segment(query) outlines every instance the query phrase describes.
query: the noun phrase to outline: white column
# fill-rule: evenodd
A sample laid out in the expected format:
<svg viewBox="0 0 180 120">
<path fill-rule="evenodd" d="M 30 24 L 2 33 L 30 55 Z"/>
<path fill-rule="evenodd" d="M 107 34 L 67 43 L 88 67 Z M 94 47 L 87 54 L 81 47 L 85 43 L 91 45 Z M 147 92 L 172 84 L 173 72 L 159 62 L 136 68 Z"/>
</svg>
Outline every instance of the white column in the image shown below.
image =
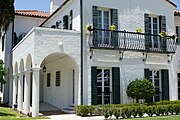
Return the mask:
<svg viewBox="0 0 180 120">
<path fill-rule="evenodd" d="M 31 71 L 26 71 L 25 74 L 25 88 L 24 95 L 25 93 L 24 100 L 24 113 L 27 114 L 30 112 L 30 75 Z"/>
<path fill-rule="evenodd" d="M 19 76 L 18 81 L 18 110 L 21 111 L 23 110 L 23 74 L 21 73 L 17 76 Z"/>
<path fill-rule="evenodd" d="M 13 76 L 11 75 L 8 76 L 9 82 L 9 106 L 13 106 L 12 102 L 13 100 L 12 101 L 13 97 L 13 92 L 12 94 L 13 90 Z"/>
<path fill-rule="evenodd" d="M 16 104 L 17 100 L 16 102 L 17 89 L 17 75 L 14 75 L 13 78 L 13 103 L 12 107 L 14 108 L 14 104 Z"/>
<path fill-rule="evenodd" d="M 39 80 L 40 68 L 33 68 L 33 79 L 32 84 L 33 82 L 32 89 L 32 117 L 36 117 L 39 116 Z"/>
</svg>

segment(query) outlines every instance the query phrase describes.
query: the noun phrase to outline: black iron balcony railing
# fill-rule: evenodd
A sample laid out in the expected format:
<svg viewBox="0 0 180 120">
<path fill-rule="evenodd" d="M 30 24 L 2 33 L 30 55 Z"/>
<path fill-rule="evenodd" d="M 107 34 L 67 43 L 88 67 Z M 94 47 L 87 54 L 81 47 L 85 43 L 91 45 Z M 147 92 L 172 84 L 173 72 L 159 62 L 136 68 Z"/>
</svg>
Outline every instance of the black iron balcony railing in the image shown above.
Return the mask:
<svg viewBox="0 0 180 120">
<path fill-rule="evenodd" d="M 113 31 L 101 29 L 93 29 L 91 33 L 92 33 L 91 36 L 92 36 L 89 42 L 89 44 L 90 48 L 97 49 L 109 49 L 122 50 L 126 50 L 150 52 L 169 53 L 175 53 L 176 48 L 175 39 L 171 36 L 162 37 L 158 35 L 149 34 L 133 32 L 121 31 Z"/>
</svg>

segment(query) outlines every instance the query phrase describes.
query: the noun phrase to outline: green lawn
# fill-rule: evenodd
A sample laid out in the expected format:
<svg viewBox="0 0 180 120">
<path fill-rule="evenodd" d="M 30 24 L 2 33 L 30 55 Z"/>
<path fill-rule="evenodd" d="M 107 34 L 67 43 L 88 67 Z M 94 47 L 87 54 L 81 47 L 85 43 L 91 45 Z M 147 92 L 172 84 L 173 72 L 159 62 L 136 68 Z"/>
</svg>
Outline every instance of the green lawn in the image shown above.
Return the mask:
<svg viewBox="0 0 180 120">
<path fill-rule="evenodd" d="M 180 115 L 174 115 L 172 116 L 168 116 L 154 117 L 141 118 L 129 119 L 122 119 L 125 120 L 180 120 Z M 115 119 L 114 118 L 114 120 L 115 120 Z"/>
<path fill-rule="evenodd" d="M 34 118 L 28 117 L 19 113 L 18 112 L 13 110 L 14 109 L 8 108 L 0 107 L 0 120 L 14 120 L 19 119 L 17 120 L 21 119 L 19 120 L 25 120 L 40 119 L 47 119 L 47 117 L 38 117 Z"/>
</svg>

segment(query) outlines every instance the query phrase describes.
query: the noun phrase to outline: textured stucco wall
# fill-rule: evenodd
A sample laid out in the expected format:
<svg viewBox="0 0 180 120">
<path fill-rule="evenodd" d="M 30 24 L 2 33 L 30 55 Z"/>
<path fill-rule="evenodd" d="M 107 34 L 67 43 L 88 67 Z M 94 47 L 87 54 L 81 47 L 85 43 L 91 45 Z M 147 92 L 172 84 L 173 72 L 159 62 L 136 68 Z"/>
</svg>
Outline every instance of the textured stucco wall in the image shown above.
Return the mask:
<svg viewBox="0 0 180 120">
<path fill-rule="evenodd" d="M 42 28 L 34 27 L 28 34 L 13 50 L 13 64 L 14 66 L 17 61 L 19 67 L 20 63 L 20 61 L 23 57 L 25 66 L 28 54 L 31 54 L 33 63 L 32 62 L 32 67 L 41 67 L 41 65 L 44 59 L 45 58 L 53 53 L 66 54 L 73 60 L 75 65 L 77 66 L 75 80 L 76 78 L 76 85 L 79 86 L 80 82 L 80 33 L 75 31 L 65 30 L 46 28 Z M 48 102 L 52 102 L 53 105 L 57 104 L 57 101 L 53 100 L 49 100 L 52 98 L 46 94 L 48 94 L 46 88 L 45 90 L 44 89 L 45 93 L 44 99 Z M 67 69 L 71 67 L 72 63 L 68 59 L 62 61 L 63 66 Z M 80 87 L 77 87 L 75 95 L 79 98 L 75 101 L 77 105 L 78 104 L 80 103 L 80 95 L 79 93 Z M 61 108 L 65 106 L 70 104 L 67 101 L 69 100 L 68 96 L 67 99 L 61 99 L 63 103 L 64 100 L 64 105 L 62 105 L 62 104 L 57 107 Z M 67 78 L 67 71 L 69 70 L 64 70 L 65 74 L 66 74 L 63 80 L 66 84 L 65 86 L 68 86 L 68 81 L 65 81 L 66 80 L 70 78 Z M 49 70 L 53 70 L 54 68 L 59 67 L 55 65 L 58 63 L 54 63 L 54 65 L 49 66 Z M 51 91 L 48 91 L 48 92 L 52 93 L 53 97 L 57 95 Z M 65 94 L 68 87 L 67 87 L 66 88 L 64 92 Z M 68 64 L 68 66 L 64 66 L 64 65 Z"/>
<path fill-rule="evenodd" d="M 59 28 L 63 28 L 63 17 L 64 15 L 68 15 L 70 14 L 70 10 L 73 10 L 73 18 L 72 29 L 78 31 L 80 31 L 80 9 L 79 4 L 80 6 L 79 0 L 74 0 L 70 1 L 60 10 L 46 22 L 43 26 L 47 27 L 51 27 L 52 25 L 56 25 L 56 23 L 59 19 L 61 22 L 61 23 L 59 27 Z"/>
</svg>

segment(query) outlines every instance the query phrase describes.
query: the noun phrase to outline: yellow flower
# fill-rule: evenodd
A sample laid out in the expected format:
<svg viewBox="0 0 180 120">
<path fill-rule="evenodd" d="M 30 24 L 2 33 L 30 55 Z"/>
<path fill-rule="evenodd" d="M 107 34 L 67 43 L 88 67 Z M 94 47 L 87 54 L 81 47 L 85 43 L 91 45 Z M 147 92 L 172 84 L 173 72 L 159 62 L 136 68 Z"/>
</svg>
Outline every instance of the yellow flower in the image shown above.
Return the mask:
<svg viewBox="0 0 180 120">
<path fill-rule="evenodd" d="M 167 32 L 163 31 L 162 32 L 158 34 L 162 37 L 166 37 L 167 36 Z"/>
<path fill-rule="evenodd" d="M 138 33 L 142 33 L 142 29 L 140 28 L 139 28 L 135 31 Z"/>
<path fill-rule="evenodd" d="M 90 25 L 86 25 L 86 30 L 88 31 L 92 31 L 92 26 Z"/>
<path fill-rule="evenodd" d="M 109 29 L 112 31 L 116 30 L 116 26 L 115 25 L 111 25 Z"/>
</svg>

